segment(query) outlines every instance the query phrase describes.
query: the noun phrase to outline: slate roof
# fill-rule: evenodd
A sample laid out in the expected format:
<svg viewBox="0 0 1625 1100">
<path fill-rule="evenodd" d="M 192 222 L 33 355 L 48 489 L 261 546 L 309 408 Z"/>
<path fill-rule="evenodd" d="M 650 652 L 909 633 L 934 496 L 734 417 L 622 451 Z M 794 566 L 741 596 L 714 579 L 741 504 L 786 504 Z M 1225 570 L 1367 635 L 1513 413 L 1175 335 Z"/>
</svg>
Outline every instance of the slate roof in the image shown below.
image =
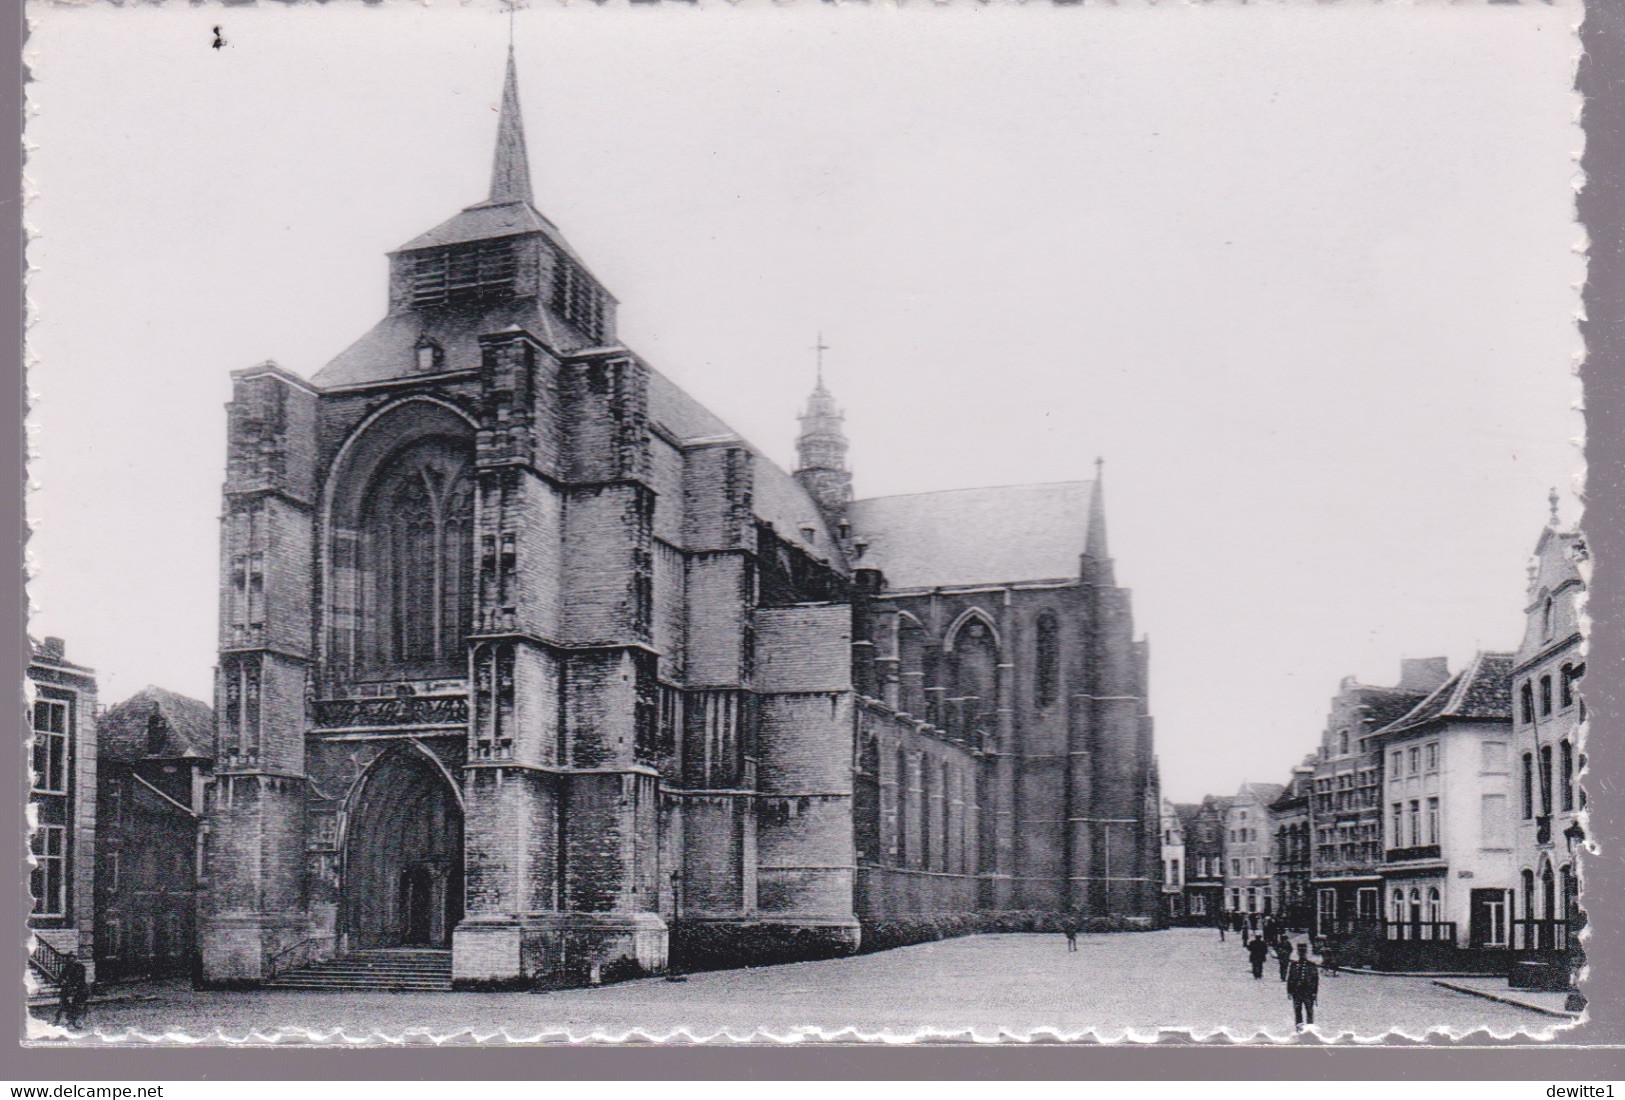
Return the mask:
<svg viewBox="0 0 1625 1100">
<path fill-rule="evenodd" d="M 1381 728 L 1403 716 L 1412 709 L 1425 697 L 1425 693 L 1391 688 L 1363 686 L 1359 690 L 1370 721 L 1373 728 Z"/>
<path fill-rule="evenodd" d="M 946 491 L 854 500 L 848 511 L 853 537 L 869 542 L 858 564 L 880 569 L 893 589 L 1078 578 L 1086 537 L 1091 482 L 1076 481 Z"/>
<path fill-rule="evenodd" d="M 1202 809 L 1201 804 L 1186 804 L 1174 803 L 1174 809 L 1183 829 L 1187 831 L 1193 827 Z"/>
<path fill-rule="evenodd" d="M 148 686 L 126 700 L 110 708 L 98 721 L 98 740 L 105 753 L 113 758 L 136 759 L 143 756 L 213 758 L 214 716 L 212 708 L 207 703 L 158 687 Z M 164 739 L 160 752 L 147 753 L 149 723 L 154 712 L 164 720 Z"/>
<path fill-rule="evenodd" d="M 847 570 L 846 562 L 814 501 L 797 479 L 777 465 L 758 448 L 743 439 L 710 410 L 660 372 L 650 368 L 648 411 L 651 421 L 682 442 L 719 438 L 733 438 L 754 455 L 752 497 L 753 509 L 757 517 L 773 525 L 778 536 L 808 551 L 814 558 L 825 561 L 844 574 Z M 802 533 L 802 527 L 812 527 L 815 536 L 809 541 Z"/>
<path fill-rule="evenodd" d="M 1436 722 L 1451 720 L 1511 720 L 1511 676 L 1514 654 L 1479 652 L 1469 664 L 1401 717 L 1378 732 L 1386 734 L 1402 733 Z"/>
<path fill-rule="evenodd" d="M 1267 807 L 1279 799 L 1285 788 L 1283 784 L 1248 782 L 1243 787 L 1262 805 Z"/>
</svg>

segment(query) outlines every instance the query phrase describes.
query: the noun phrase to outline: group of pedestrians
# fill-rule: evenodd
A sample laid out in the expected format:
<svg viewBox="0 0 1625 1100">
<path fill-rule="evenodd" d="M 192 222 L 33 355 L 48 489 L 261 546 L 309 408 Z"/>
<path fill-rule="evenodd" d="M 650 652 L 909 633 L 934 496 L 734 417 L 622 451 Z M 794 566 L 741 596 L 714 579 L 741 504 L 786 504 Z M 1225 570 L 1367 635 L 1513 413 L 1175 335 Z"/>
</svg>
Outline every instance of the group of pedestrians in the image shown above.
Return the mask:
<svg viewBox="0 0 1625 1100">
<path fill-rule="evenodd" d="M 1293 1005 L 1295 1024 L 1298 1030 L 1314 1022 L 1314 1008 L 1318 999 L 1320 968 L 1309 956 L 1309 943 L 1297 943 L 1294 958 L 1294 945 L 1289 932 L 1272 917 L 1232 912 L 1219 914 L 1217 928 L 1222 943 L 1228 929 L 1239 933 L 1246 949 L 1253 978 L 1262 981 L 1266 964 L 1272 953 L 1276 959 L 1279 976 Z"/>
</svg>

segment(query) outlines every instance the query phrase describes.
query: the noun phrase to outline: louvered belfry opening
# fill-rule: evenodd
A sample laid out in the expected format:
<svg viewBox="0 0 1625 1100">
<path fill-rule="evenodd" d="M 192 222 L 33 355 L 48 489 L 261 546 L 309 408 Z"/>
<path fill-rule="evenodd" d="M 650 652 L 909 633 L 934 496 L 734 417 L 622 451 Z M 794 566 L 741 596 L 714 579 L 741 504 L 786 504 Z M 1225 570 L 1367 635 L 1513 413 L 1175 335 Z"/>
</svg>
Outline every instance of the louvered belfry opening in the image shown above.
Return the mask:
<svg viewBox="0 0 1625 1100">
<path fill-rule="evenodd" d="M 482 241 L 421 252 L 413 257 L 412 284 L 412 304 L 418 308 L 478 306 L 513 298 L 518 265 L 514 241 L 503 239 Z"/>
</svg>

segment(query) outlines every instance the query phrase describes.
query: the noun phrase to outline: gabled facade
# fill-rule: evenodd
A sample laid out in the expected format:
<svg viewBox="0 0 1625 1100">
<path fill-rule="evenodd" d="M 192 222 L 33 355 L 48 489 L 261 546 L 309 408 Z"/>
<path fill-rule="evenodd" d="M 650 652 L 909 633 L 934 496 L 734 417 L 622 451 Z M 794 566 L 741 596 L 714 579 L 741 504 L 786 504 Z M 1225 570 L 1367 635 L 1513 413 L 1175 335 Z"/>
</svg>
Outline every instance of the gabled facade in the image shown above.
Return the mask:
<svg viewBox="0 0 1625 1100">
<path fill-rule="evenodd" d="M 1408 712 L 1449 677 L 1445 658 L 1402 659 L 1400 681 L 1394 686 L 1366 685 L 1346 676 L 1331 701 L 1314 771 L 1310 819 L 1313 841 L 1311 880 L 1315 909 L 1315 929 L 1318 936 L 1353 933 L 1360 926 L 1370 927 L 1383 918 L 1380 897 L 1382 856 L 1381 759 L 1372 734 Z"/>
<path fill-rule="evenodd" d="M 28 801 L 30 820 L 30 894 L 32 899 L 28 928 L 45 949 L 34 952 L 40 968 L 53 978 L 64 956 L 76 956 L 86 967 L 88 980 L 95 981 L 94 920 L 98 766 L 97 723 L 97 685 L 94 671 L 67 660 L 62 638 L 30 639 L 30 660 L 27 668 L 31 777 Z"/>
<path fill-rule="evenodd" d="M 1273 834 L 1269 809 L 1282 792 L 1282 785 L 1245 782 L 1231 800 L 1226 814 L 1224 856 L 1227 909 L 1248 914 L 1272 915 L 1275 911 L 1273 876 Z"/>
<path fill-rule="evenodd" d="M 1155 786 L 1144 643 L 1133 639 L 1128 592 L 1116 585 L 1106 544 L 1101 480 L 853 500 L 840 412 L 821 380 L 803 414 L 797 473 L 784 472 L 617 339 L 613 298 L 534 203 L 510 56 L 489 196 L 391 254 L 388 315 L 307 382 L 273 363 L 235 373 L 222 534 L 220 659 L 200 945 L 205 981 L 249 985 L 324 956 L 402 944 L 451 951 L 453 981 L 462 988 L 563 985 L 662 971 L 673 951 L 692 965 L 851 952 L 864 926 L 928 925 L 936 916 L 1066 912 L 1148 926 L 1158 914 Z"/>
<path fill-rule="evenodd" d="M 1164 919 L 1171 924 L 1186 923 L 1185 881 L 1188 869 L 1186 859 L 1184 832 L 1184 820 L 1176 805 L 1165 798 L 1161 800 L 1161 831 L 1160 840 L 1162 863 L 1161 893 Z"/>
<path fill-rule="evenodd" d="M 1516 788 L 1511 800 L 1515 821 L 1515 864 L 1518 877 L 1513 928 L 1514 946 L 1521 951 L 1556 952 L 1567 950 L 1578 910 L 1578 855 L 1585 838 L 1583 815 L 1586 799 L 1579 780 L 1584 764 L 1582 741 L 1586 712 L 1579 688 L 1586 666 L 1581 624 L 1588 556 L 1581 534 L 1560 527 L 1554 492 L 1551 519 L 1536 544 L 1525 603 L 1525 629 L 1512 672 L 1513 712 L 1512 763 Z"/>
<path fill-rule="evenodd" d="M 1186 910 L 1193 923 L 1214 923 L 1227 908 L 1225 886 L 1226 871 L 1225 856 L 1228 811 L 1231 801 L 1230 797 L 1209 795 L 1195 807 L 1179 806 L 1181 815 L 1187 822 L 1184 831 L 1186 862 Z"/>
</svg>

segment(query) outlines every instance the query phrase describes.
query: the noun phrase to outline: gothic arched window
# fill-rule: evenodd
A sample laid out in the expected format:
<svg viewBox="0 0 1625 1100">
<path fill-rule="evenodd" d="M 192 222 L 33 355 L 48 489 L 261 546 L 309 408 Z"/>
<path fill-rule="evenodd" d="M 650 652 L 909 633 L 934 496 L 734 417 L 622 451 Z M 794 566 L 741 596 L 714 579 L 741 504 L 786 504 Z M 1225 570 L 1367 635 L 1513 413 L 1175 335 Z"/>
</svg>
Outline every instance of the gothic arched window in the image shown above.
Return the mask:
<svg viewBox="0 0 1625 1100">
<path fill-rule="evenodd" d="M 472 543 L 473 489 L 465 456 L 449 441 L 431 438 L 410 446 L 387 463 L 370 488 L 362 511 L 360 541 L 363 583 L 362 600 L 363 663 L 370 668 L 408 674 L 453 674 L 464 666 L 463 647 L 472 622 Z"/>
<path fill-rule="evenodd" d="M 1046 611 L 1037 618 L 1036 635 L 1035 703 L 1040 708 L 1046 708 L 1054 704 L 1058 696 L 1059 686 L 1059 633 L 1058 622 L 1054 614 Z"/>
<path fill-rule="evenodd" d="M 997 678 L 998 650 L 992 629 L 979 617 L 972 617 L 962 624 L 952 639 L 953 656 L 952 713 L 951 732 L 974 742 L 981 741 L 993 735 L 997 708 Z"/>
</svg>

